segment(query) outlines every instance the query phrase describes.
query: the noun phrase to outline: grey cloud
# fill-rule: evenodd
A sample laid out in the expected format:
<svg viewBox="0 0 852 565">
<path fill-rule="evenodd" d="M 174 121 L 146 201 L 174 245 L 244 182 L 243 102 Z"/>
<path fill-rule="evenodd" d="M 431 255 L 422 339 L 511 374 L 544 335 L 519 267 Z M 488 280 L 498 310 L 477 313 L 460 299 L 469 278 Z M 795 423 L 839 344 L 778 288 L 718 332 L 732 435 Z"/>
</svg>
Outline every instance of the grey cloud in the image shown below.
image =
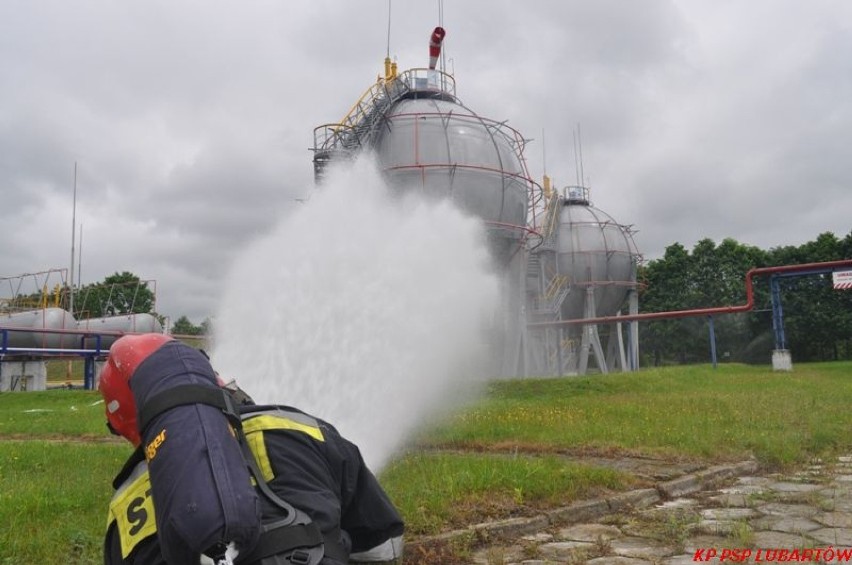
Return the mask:
<svg viewBox="0 0 852 565">
<path fill-rule="evenodd" d="M 387 0 L 302 0 L 280 3 L 176 3 L 163 0 L 133 4 L 91 0 L 73 4 L 52 0 L 36 3 L 10 2 L 0 5 L 0 65 L 0 238 L 0 276 L 69 264 L 70 207 L 74 162 L 78 162 L 78 222 L 84 223 L 84 284 L 125 269 L 158 281 L 161 311 L 174 317 L 186 314 L 198 322 L 213 312 L 222 277 L 242 247 L 280 222 L 312 191 L 311 143 L 314 126 L 339 120 L 378 75 L 388 48 Z M 560 186 L 575 183 L 573 132 L 581 124 L 585 181 L 591 181 L 593 202 L 618 221 L 636 226 L 639 247 L 651 258 L 677 240 L 689 247 L 702 237 L 729 237 L 760 246 L 802 243 L 825 231 L 848 233 L 852 170 L 847 154 L 852 130 L 852 38 L 843 23 L 852 17 L 852 6 L 842 1 L 673 2 L 664 0 L 525 3 L 494 1 L 444 2 L 447 61 L 456 74 L 460 99 L 475 112 L 517 128 L 527 139 L 528 166 L 537 180 L 543 172 L 546 139 L 547 171 Z M 426 65 L 428 36 L 438 17 L 436 3 L 393 2 L 390 53 L 403 69 Z"/>
</svg>

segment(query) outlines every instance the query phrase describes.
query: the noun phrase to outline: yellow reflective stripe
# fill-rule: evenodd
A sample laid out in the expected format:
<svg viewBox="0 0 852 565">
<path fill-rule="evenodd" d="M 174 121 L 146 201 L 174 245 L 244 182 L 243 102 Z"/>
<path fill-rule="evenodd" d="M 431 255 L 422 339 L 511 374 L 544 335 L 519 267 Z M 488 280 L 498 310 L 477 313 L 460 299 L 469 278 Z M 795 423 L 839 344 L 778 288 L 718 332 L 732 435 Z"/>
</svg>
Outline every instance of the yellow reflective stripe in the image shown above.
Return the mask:
<svg viewBox="0 0 852 565">
<path fill-rule="evenodd" d="M 266 449 L 264 438 L 262 432 L 258 431 L 254 431 L 246 434 L 246 439 L 250 449 L 254 456 L 262 475 L 263 479 L 268 482 L 274 478 L 274 474 L 272 468 Z"/>
<path fill-rule="evenodd" d="M 280 412 L 273 414 L 262 414 L 255 416 L 250 416 L 242 422 L 248 445 L 254 455 L 264 480 L 271 481 L 274 477 L 274 472 L 266 448 L 263 432 L 273 430 L 287 430 L 298 431 L 306 434 L 318 441 L 324 441 L 324 437 L 319 427 L 306 422 L 300 422 L 282 415 Z"/>
<path fill-rule="evenodd" d="M 122 557 L 126 559 L 134 549 L 143 539 L 157 533 L 149 476 L 146 467 L 141 464 L 110 501 L 107 528 L 115 521 L 120 539 Z M 243 427 L 249 447 L 256 458 L 264 480 L 269 481 L 275 477 L 266 448 L 262 432 L 273 430 L 290 430 L 304 433 L 317 441 L 324 442 L 324 436 L 322 431 L 312 418 L 304 417 L 305 421 L 301 422 L 278 413 L 270 414 L 249 415 L 243 422 Z"/>
<path fill-rule="evenodd" d="M 123 558 L 127 557 L 142 540 L 156 533 L 156 526 L 149 476 L 147 471 L 141 474 L 114 496 L 109 505 L 108 527 L 112 522 L 116 522 Z"/>
<path fill-rule="evenodd" d="M 303 432 L 318 441 L 324 441 L 324 437 L 321 430 L 318 426 L 300 422 L 282 415 L 271 415 L 265 414 L 247 418 L 243 423 L 243 428 L 246 434 L 259 431 L 276 430 L 293 430 Z"/>
</svg>

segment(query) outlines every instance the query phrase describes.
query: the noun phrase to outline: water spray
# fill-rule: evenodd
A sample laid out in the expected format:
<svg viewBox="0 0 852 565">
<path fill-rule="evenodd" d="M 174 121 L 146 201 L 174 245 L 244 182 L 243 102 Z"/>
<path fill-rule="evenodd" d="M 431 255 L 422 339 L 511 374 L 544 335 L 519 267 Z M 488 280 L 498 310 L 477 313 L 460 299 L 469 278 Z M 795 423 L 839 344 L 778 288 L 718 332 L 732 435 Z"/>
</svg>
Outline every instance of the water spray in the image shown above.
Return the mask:
<svg viewBox="0 0 852 565">
<path fill-rule="evenodd" d="M 365 155 L 352 165 L 335 167 L 321 189 L 269 234 L 247 249 L 232 268 L 217 317 L 213 362 L 220 374 L 234 377 L 258 402 L 290 404 L 331 422 L 358 445 L 371 468 L 380 469 L 415 430 L 442 409 L 456 405 L 473 383 L 482 381 L 488 345 L 485 333 L 498 307 L 498 278 L 493 274 L 482 221 L 463 214 L 448 201 L 428 201 L 411 191 L 407 194 L 388 190 L 372 159 Z"/>
</svg>

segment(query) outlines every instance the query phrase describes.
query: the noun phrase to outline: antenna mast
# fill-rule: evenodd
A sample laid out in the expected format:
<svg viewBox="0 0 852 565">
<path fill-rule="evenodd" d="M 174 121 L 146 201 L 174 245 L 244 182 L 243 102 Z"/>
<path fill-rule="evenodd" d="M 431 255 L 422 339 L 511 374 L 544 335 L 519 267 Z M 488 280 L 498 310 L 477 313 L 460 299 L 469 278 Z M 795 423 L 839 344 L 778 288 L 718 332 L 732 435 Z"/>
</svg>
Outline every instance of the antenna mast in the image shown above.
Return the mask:
<svg viewBox="0 0 852 565">
<path fill-rule="evenodd" d="M 579 152 L 579 170 L 580 180 L 579 185 L 585 187 L 585 179 L 583 167 L 582 142 L 581 131 L 581 127 L 579 123 L 577 125 L 577 136 Z"/>
<path fill-rule="evenodd" d="M 438 0 L 439 18 L 439 26 L 444 29 L 444 11 L 443 0 Z M 446 63 L 446 50 L 442 48 L 441 55 L 441 68 L 445 73 L 447 68 Z"/>
<path fill-rule="evenodd" d="M 81 288 L 82 259 L 83 228 L 83 223 L 81 222 L 79 233 L 78 259 L 77 264 L 77 284 L 78 288 Z"/>
<path fill-rule="evenodd" d="M 71 253 L 69 285 L 69 310 L 73 317 L 74 307 L 74 296 L 73 292 L 74 280 L 75 239 L 76 231 L 76 206 L 77 184 L 77 163 L 75 160 L 74 171 L 73 200 L 72 201 L 72 230 Z"/>
<path fill-rule="evenodd" d="M 577 134 L 576 130 L 572 132 L 574 144 L 575 173 L 575 177 L 577 186 L 581 186 L 580 173 L 580 159 L 578 153 L 578 145 Z"/>
<path fill-rule="evenodd" d="M 390 60 L 390 47 L 391 25 L 391 8 L 392 0 L 388 0 L 388 20 L 387 39 L 387 43 L 386 58 Z"/>
</svg>

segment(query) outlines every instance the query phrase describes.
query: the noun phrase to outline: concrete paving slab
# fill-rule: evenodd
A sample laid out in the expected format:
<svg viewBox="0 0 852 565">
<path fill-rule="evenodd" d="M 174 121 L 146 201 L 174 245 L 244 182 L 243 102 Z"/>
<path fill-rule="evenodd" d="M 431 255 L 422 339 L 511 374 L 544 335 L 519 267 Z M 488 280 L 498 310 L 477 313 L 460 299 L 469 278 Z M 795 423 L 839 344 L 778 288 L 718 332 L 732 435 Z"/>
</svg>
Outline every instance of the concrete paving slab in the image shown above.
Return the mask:
<svg viewBox="0 0 852 565">
<path fill-rule="evenodd" d="M 674 548 L 645 538 L 631 537 L 624 537 L 608 541 L 608 549 L 612 554 L 623 556 L 650 560 L 655 562 L 675 554 L 676 552 Z"/>
<path fill-rule="evenodd" d="M 689 537 L 684 544 L 684 551 L 694 556 L 696 551 L 701 549 L 727 547 L 730 543 L 730 540 L 724 536 L 706 535 L 697 535 Z"/>
<path fill-rule="evenodd" d="M 515 518 L 489 523 L 478 524 L 472 527 L 473 530 L 487 539 L 515 539 L 521 536 L 543 530 L 550 524 L 545 516 L 531 517 Z"/>
<path fill-rule="evenodd" d="M 650 565 L 647 560 L 621 556 L 605 556 L 591 559 L 586 562 L 586 565 Z"/>
<path fill-rule="evenodd" d="M 582 559 L 585 560 L 590 557 L 598 556 L 599 548 L 595 544 L 584 542 L 567 541 L 546 543 L 538 547 L 538 551 L 542 557 L 550 560 L 575 563 Z"/>
<path fill-rule="evenodd" d="M 754 520 L 750 523 L 752 528 L 756 530 L 768 530 L 786 533 L 799 534 L 819 529 L 826 526 L 810 519 L 796 516 L 785 516 L 775 515 L 773 516 L 763 516 Z"/>
<path fill-rule="evenodd" d="M 810 537 L 826 545 L 833 545 L 835 549 L 842 547 L 852 547 L 852 530 L 845 528 L 824 528 L 807 533 Z"/>
<path fill-rule="evenodd" d="M 695 565 L 694 554 L 695 553 L 676 555 L 665 559 L 661 561 L 661 565 Z"/>
<path fill-rule="evenodd" d="M 596 499 L 598 500 L 584 501 L 572 504 L 567 507 L 559 508 L 546 512 L 545 515 L 550 523 L 554 524 L 571 523 L 575 523 L 585 521 L 593 521 L 609 513 L 609 506 L 605 499 Z"/>
<path fill-rule="evenodd" d="M 702 510 L 700 514 L 705 520 L 732 521 L 743 520 L 754 517 L 758 515 L 756 511 L 750 508 L 711 508 Z"/>
<path fill-rule="evenodd" d="M 724 507 L 744 507 L 748 506 L 748 496 L 744 494 L 732 494 L 727 493 L 709 497 L 708 500 L 715 504 Z"/>
<path fill-rule="evenodd" d="M 611 511 L 616 512 L 624 510 L 628 508 L 646 508 L 659 502 L 661 499 L 659 492 L 655 489 L 641 489 L 628 492 L 607 498 L 607 502 Z"/>
<path fill-rule="evenodd" d="M 756 550 L 782 552 L 805 548 L 852 548 L 852 480 L 852 458 L 850 454 L 847 465 L 829 461 L 809 465 L 797 473 L 756 475 L 752 463 L 739 468 L 744 475 L 738 478 L 730 476 L 730 468 L 711 469 L 701 474 L 683 475 L 659 473 L 676 478 L 666 480 L 666 488 L 642 489 L 548 511 L 536 517 L 478 525 L 456 534 L 491 543 L 490 552 L 479 550 L 472 557 L 479 565 L 693 565 L 706 559 L 710 563 L 719 564 L 722 550 L 751 545 Z M 681 491 L 685 493 L 666 500 L 658 497 Z M 724 484 L 709 486 L 714 480 L 725 480 Z M 517 540 L 499 540 L 503 536 Z M 711 549 L 717 552 L 715 556 L 708 554 Z"/>
<path fill-rule="evenodd" d="M 556 538 L 565 541 L 578 541 L 595 543 L 599 540 L 605 541 L 615 539 L 623 536 L 622 532 L 615 526 L 600 524 L 582 524 L 562 529 L 557 533 Z"/>
<path fill-rule="evenodd" d="M 760 485 L 764 486 L 774 481 L 771 477 L 762 475 L 744 474 L 736 478 L 735 485 Z"/>
<path fill-rule="evenodd" d="M 520 539 L 523 541 L 537 544 L 551 542 L 555 540 L 554 535 L 549 533 L 544 532 L 540 532 L 534 534 L 522 536 Z"/>
<path fill-rule="evenodd" d="M 769 503 L 756 507 L 756 510 L 762 514 L 767 515 L 795 516 L 804 517 L 812 517 L 821 511 L 812 506 L 801 504 L 779 503 Z"/>
<path fill-rule="evenodd" d="M 662 483 L 658 484 L 658 489 L 663 496 L 667 498 L 676 498 L 695 493 L 701 488 L 701 484 L 697 477 L 693 475 L 688 475 L 683 477 Z"/>
<path fill-rule="evenodd" d="M 823 500 L 824 506 L 828 509 L 839 512 L 845 512 L 852 513 L 852 497 L 847 498 L 843 497 L 841 498 L 832 498 Z"/>
<path fill-rule="evenodd" d="M 794 534 L 770 531 L 757 531 L 754 534 L 753 548 L 758 549 L 777 549 L 781 548 L 792 549 L 811 545 L 810 539 L 803 534 Z M 812 535 L 812 531 L 807 535 Z"/>
<path fill-rule="evenodd" d="M 775 482 L 768 485 L 768 490 L 770 490 L 781 493 L 793 493 L 795 494 L 812 492 L 821 488 L 819 484 L 807 483 L 785 482 Z"/>
<path fill-rule="evenodd" d="M 702 519 L 697 523 L 696 530 L 697 531 L 703 534 L 711 535 L 728 536 L 734 531 L 737 526 L 737 522 L 725 520 Z"/>
<path fill-rule="evenodd" d="M 527 558 L 529 556 L 524 554 L 524 549 L 519 546 L 490 546 L 473 553 L 472 562 L 476 565 L 493 565 L 497 563 L 517 563 Z"/>
<path fill-rule="evenodd" d="M 813 519 L 823 525 L 828 527 L 839 528 L 852 528 L 852 513 L 842 512 L 826 512 L 824 513 L 816 514 Z"/>
</svg>

